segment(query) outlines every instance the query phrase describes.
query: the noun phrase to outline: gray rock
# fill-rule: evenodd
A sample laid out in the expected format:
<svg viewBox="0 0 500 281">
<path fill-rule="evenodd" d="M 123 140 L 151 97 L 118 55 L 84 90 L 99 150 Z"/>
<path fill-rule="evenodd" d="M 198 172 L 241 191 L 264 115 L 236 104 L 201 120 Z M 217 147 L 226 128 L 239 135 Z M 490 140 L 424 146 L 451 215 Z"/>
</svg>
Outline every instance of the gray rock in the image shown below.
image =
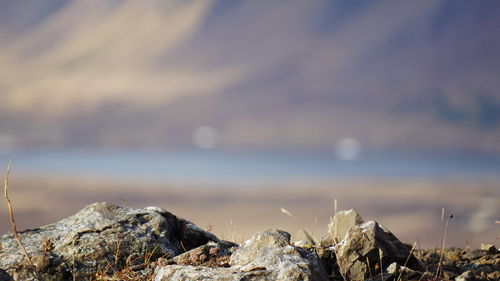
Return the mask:
<svg viewBox="0 0 500 281">
<path fill-rule="evenodd" d="M 321 244 L 324 246 L 333 245 L 336 241 L 338 242 L 342 240 L 345 236 L 349 230 L 351 228 L 364 222 L 360 215 L 354 210 L 350 209 L 351 210 L 346 210 L 340 211 L 336 213 L 331 221 L 328 226 L 328 232 L 326 236 L 322 239 Z"/>
<path fill-rule="evenodd" d="M 345 237 L 340 243 L 335 246 L 335 250 L 337 254 L 337 261 L 341 272 L 348 280 L 364 280 L 370 277 L 370 271 L 373 276 L 380 271 L 380 258 L 382 261 L 382 267 L 387 266 L 393 262 L 403 265 L 408 258 L 407 268 L 419 269 L 420 265 L 417 259 L 410 253 L 410 249 L 396 238 L 393 234 L 381 227 L 377 222 L 370 221 L 359 225 L 355 226 L 350 229 Z"/>
<path fill-rule="evenodd" d="M 160 208 L 138 209 L 118 206 L 108 203 L 95 203 L 86 207 L 76 214 L 51 225 L 19 232 L 20 237 L 29 254 L 39 276 L 44 280 L 70 280 L 74 277 L 81 280 L 95 276 L 96 272 L 109 270 L 109 264 L 116 269 L 120 269 L 128 262 L 132 261 L 141 262 L 146 253 L 152 253 L 152 259 L 162 256 L 173 257 L 183 252 L 204 244 L 209 241 L 220 242 L 215 236 L 198 228 L 191 223 L 176 216 Z M 5 234 L 0 239 L 2 250 L 0 254 L 0 267 L 4 269 L 17 280 L 30 280 L 32 275 L 25 259 L 17 242 L 12 234 Z"/>
<path fill-rule="evenodd" d="M 155 281 L 215 281 L 213 280 L 222 281 L 270 281 L 275 279 L 268 278 L 269 272 L 265 270 L 259 269 L 249 272 L 243 272 L 234 268 L 217 268 L 198 266 L 193 266 L 189 265 L 185 266 L 179 265 L 170 265 L 158 269 L 155 274 Z"/>
<path fill-rule="evenodd" d="M 290 244 L 290 235 L 286 232 L 278 230 L 268 230 L 255 235 L 251 239 L 246 241 L 231 255 L 230 262 L 231 267 L 227 268 L 213 268 L 172 265 L 163 267 L 158 269 L 155 277 L 155 281 L 163 281 L 172 280 L 176 281 L 187 280 L 249 280 L 256 281 L 287 280 L 292 281 L 297 280 L 328 280 L 328 277 L 320 263 L 318 256 L 313 252 L 308 251 Z"/>
</svg>

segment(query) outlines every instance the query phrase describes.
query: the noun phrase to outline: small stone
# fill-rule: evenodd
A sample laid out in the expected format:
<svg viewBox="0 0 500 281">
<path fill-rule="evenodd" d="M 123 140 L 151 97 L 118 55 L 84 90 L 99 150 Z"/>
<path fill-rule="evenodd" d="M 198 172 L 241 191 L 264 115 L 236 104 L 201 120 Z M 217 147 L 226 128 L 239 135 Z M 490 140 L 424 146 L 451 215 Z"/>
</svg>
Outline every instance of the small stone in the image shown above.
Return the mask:
<svg viewBox="0 0 500 281">
<path fill-rule="evenodd" d="M 328 226 L 328 233 L 326 237 L 322 240 L 321 244 L 326 246 L 328 245 L 332 245 L 342 240 L 345 236 L 349 230 L 351 228 L 364 222 L 360 215 L 354 210 L 350 209 L 351 210 L 345 210 L 337 212 Z"/>
<path fill-rule="evenodd" d="M 300 241 L 296 241 L 292 243 L 293 245 L 293 246 L 307 249 L 311 248 L 315 245 L 313 245 L 309 242 L 302 240 L 298 240 Z"/>
<path fill-rule="evenodd" d="M 474 275 L 471 271 L 467 271 L 463 273 L 455 278 L 455 281 L 474 281 L 475 279 Z"/>
<path fill-rule="evenodd" d="M 210 242 L 206 244 L 191 250 L 187 252 L 181 254 L 173 258 L 172 262 L 179 265 L 187 265 L 215 267 L 229 267 L 229 260 L 234 248 L 238 246 L 234 243 L 224 242 L 217 243 L 213 242 Z"/>
<path fill-rule="evenodd" d="M 495 254 L 498 250 L 495 246 L 496 245 L 490 244 L 481 244 L 480 249 L 486 251 L 491 254 Z"/>
<path fill-rule="evenodd" d="M 399 272 L 399 270 L 400 266 L 395 262 L 392 263 L 388 266 L 386 270 L 388 273 L 395 274 Z"/>
</svg>

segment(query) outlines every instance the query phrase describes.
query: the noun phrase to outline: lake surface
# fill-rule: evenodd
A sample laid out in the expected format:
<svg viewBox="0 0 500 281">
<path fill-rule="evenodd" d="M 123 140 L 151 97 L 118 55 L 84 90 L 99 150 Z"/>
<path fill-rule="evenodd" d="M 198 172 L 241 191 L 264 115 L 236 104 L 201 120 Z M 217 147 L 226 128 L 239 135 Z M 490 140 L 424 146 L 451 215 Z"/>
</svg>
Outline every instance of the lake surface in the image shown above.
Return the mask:
<svg viewBox="0 0 500 281">
<path fill-rule="evenodd" d="M 214 183 L 228 181 L 313 179 L 323 180 L 365 177 L 396 178 L 412 178 L 467 177 L 481 177 L 495 175 L 500 175 L 500 159 L 465 156 L 433 157 L 382 157 L 378 156 L 362 157 L 355 160 L 339 160 L 329 153 L 236 153 L 209 151 L 182 151 L 172 152 L 126 151 L 72 150 L 66 151 L 38 151 L 20 152 L 15 155 L 14 172 L 41 174 L 52 176 L 96 176 L 111 179 L 159 181 L 198 181 Z M 2 153 L 0 159 L 5 167 L 10 156 Z"/>
</svg>

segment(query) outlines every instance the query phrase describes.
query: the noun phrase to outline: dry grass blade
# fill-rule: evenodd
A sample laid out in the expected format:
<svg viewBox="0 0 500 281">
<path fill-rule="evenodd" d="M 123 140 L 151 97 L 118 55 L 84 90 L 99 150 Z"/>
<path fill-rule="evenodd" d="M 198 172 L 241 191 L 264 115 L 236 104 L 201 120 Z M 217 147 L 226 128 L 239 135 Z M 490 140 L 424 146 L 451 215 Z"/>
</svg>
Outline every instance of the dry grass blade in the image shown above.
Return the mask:
<svg viewBox="0 0 500 281">
<path fill-rule="evenodd" d="M 382 259 L 383 253 L 381 249 L 379 249 L 379 257 L 380 269 L 381 279 L 384 280 L 383 269 L 383 264 Z"/>
<path fill-rule="evenodd" d="M 334 216 L 332 217 L 330 217 L 330 222 L 333 226 L 333 219 L 337 213 L 338 211 L 338 207 L 337 200 L 335 197 L 334 202 Z M 334 235 L 333 239 L 335 244 L 339 242 L 338 240 L 337 242 L 338 233 L 337 229 L 338 229 L 337 223 L 336 225 L 335 223 L 334 231 Z"/>
<path fill-rule="evenodd" d="M 374 279 L 374 277 L 373 277 L 370 264 L 369 259 L 370 258 L 366 257 L 366 260 L 369 273 L 371 281 L 375 280 Z"/>
<path fill-rule="evenodd" d="M 9 211 L 9 215 L 12 228 L 13 234 L 17 241 L 25 256 L 28 263 L 32 270 L 30 270 L 30 271 L 35 279 L 39 280 L 39 279 L 36 273 L 36 268 L 31 259 L 28 253 L 19 236 L 17 229 L 17 226 L 14 217 L 12 204 L 8 195 L 9 178 L 10 174 L 11 167 L 14 160 L 14 158 L 10 158 L 10 159 L 4 179 L 4 196 L 7 202 L 8 207 Z"/>
<path fill-rule="evenodd" d="M 414 251 L 417 244 L 417 242 L 414 242 L 413 246 L 412 247 L 404 264 L 403 267 L 402 267 L 398 277 L 396 281 L 400 281 L 403 273 L 404 269 L 406 266 L 413 253 L 413 251 Z"/>
<path fill-rule="evenodd" d="M 442 243 L 441 247 L 440 256 L 436 273 L 436 279 L 439 279 L 442 272 L 442 267 L 444 251 L 446 240 L 447 230 L 449 222 L 450 219 L 453 218 L 453 214 L 451 214 L 446 220 L 442 237 Z"/>
<path fill-rule="evenodd" d="M 290 212 L 286 209 L 285 208 L 281 208 L 280 211 L 290 217 L 295 220 L 298 220 L 295 218 L 296 217 L 292 215 L 291 212 Z"/>
</svg>

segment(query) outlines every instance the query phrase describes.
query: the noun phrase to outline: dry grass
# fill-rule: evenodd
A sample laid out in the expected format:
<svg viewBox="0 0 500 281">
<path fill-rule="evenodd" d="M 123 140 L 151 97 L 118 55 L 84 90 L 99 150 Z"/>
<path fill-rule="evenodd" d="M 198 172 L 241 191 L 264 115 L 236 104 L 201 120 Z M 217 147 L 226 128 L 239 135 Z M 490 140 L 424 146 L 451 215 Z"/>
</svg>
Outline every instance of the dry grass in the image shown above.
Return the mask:
<svg viewBox="0 0 500 281">
<path fill-rule="evenodd" d="M 36 280 L 40 280 L 40 279 L 37 273 L 36 268 L 31 259 L 31 258 L 22 242 L 19 236 L 16 223 L 14 216 L 12 204 L 8 194 L 9 180 L 10 173 L 12 164 L 15 158 L 10 158 L 6 173 L 4 179 L 4 196 L 8 205 L 10 222 L 12 229 L 13 234 L 21 249 L 25 257 L 30 269 L 30 272 Z"/>
</svg>

